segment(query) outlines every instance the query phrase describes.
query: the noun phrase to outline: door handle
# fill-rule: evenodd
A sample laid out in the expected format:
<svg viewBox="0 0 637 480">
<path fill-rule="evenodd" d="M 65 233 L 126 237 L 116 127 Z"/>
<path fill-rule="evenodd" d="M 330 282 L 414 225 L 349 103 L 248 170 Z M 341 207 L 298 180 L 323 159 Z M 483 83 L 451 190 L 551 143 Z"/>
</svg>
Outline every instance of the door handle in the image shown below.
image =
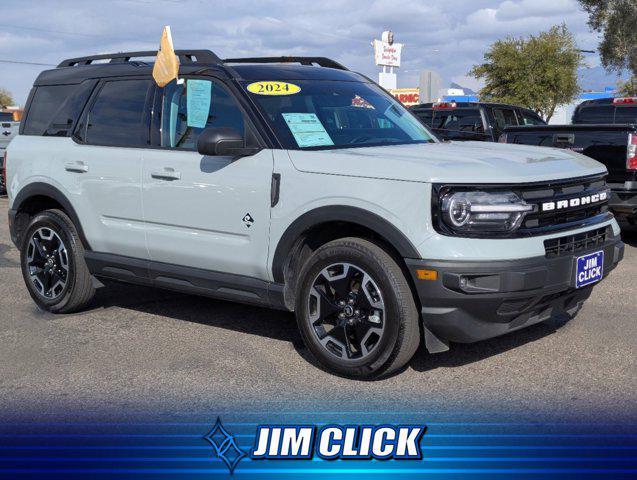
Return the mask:
<svg viewBox="0 0 637 480">
<path fill-rule="evenodd" d="M 162 171 L 155 171 L 151 172 L 151 177 L 156 179 L 167 180 L 181 180 L 181 173 L 169 167 L 165 167 Z"/>
<path fill-rule="evenodd" d="M 64 167 L 66 171 L 79 173 L 85 173 L 89 171 L 89 167 L 85 163 L 80 161 L 81 162 L 69 162 L 64 164 Z"/>
</svg>

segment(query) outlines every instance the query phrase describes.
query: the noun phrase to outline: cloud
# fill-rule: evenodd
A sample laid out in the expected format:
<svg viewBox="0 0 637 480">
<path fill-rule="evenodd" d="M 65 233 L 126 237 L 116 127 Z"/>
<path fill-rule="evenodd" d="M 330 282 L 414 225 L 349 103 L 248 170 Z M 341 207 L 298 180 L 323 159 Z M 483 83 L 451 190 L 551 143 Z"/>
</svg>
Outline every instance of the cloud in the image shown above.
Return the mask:
<svg viewBox="0 0 637 480">
<path fill-rule="evenodd" d="M 425 68 L 438 70 L 446 81 L 454 81 L 476 88 L 476 81 L 465 77 L 471 66 L 481 61 L 486 48 L 497 39 L 510 35 L 516 36 L 534 34 L 563 22 L 573 31 L 582 48 L 596 48 L 598 38 L 588 30 L 585 15 L 574 0 L 431 0 L 425 2 L 418 0 L 325 0 L 320 2 L 295 0 L 223 0 L 115 0 L 108 2 L 96 0 L 45 2 L 33 0 L 3 0 L 3 27 L 0 34 L 0 58 L 54 64 L 65 58 L 104 52 L 157 48 L 163 26 L 170 23 L 177 48 L 210 48 L 222 57 L 295 54 L 328 56 L 373 78 L 377 77 L 378 68 L 374 66 L 370 41 L 387 28 L 394 30 L 396 41 L 404 43 L 403 68 L 399 72 L 399 86 L 417 86 L 418 70 Z M 42 67 L 22 65 L 0 64 L 0 85 L 10 89 L 21 104 L 25 102 L 30 86 Z"/>
</svg>

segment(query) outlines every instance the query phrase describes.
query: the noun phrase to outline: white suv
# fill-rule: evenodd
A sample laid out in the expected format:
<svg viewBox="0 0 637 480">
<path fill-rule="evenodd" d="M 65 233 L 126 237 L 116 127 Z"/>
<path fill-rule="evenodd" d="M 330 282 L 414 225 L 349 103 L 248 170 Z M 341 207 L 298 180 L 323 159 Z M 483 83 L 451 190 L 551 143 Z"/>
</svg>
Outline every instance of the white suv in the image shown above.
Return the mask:
<svg viewBox="0 0 637 480">
<path fill-rule="evenodd" d="M 21 252 L 23 275 L 31 296 L 42 309 L 62 314 L 86 307 L 103 278 L 153 286 L 294 311 L 305 343 L 323 367 L 343 375 L 357 377 L 384 376 L 406 365 L 422 341 L 430 352 L 447 351 L 450 342 L 475 342 L 556 317 L 574 315 L 597 283 L 623 258 L 619 227 L 607 207 L 606 167 L 571 151 L 497 144 L 441 142 L 397 101 L 367 78 L 323 57 L 220 59 L 210 51 L 180 51 L 180 79 L 160 89 L 151 79 L 152 64 L 134 59 L 153 56 L 155 52 L 134 52 L 71 59 L 38 76 L 29 98 L 21 130 L 8 149 L 9 218 L 13 241 Z"/>
</svg>

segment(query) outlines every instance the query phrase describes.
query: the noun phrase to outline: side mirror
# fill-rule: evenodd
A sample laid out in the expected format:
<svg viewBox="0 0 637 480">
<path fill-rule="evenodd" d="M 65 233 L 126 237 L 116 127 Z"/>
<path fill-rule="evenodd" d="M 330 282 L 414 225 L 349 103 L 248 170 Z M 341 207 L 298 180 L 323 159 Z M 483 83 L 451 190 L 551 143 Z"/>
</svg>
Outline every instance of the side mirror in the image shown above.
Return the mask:
<svg viewBox="0 0 637 480">
<path fill-rule="evenodd" d="M 244 138 L 238 131 L 230 127 L 211 127 L 203 130 L 199 136 L 197 142 L 197 149 L 200 154 L 212 156 L 226 156 L 237 157 L 253 155 L 257 153 L 261 149 L 254 147 L 246 147 Z"/>
</svg>

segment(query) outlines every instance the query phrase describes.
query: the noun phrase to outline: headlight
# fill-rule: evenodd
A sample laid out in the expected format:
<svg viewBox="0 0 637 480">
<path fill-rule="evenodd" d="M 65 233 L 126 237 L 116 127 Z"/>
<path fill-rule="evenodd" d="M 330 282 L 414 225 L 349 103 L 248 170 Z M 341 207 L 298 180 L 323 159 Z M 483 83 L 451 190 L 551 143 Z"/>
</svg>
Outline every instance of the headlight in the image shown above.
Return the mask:
<svg viewBox="0 0 637 480">
<path fill-rule="evenodd" d="M 442 218 L 445 224 L 454 231 L 470 233 L 511 232 L 520 226 L 526 214 L 534 209 L 533 205 L 528 204 L 513 192 L 462 191 L 460 192 L 443 194 L 441 201 Z"/>
</svg>

